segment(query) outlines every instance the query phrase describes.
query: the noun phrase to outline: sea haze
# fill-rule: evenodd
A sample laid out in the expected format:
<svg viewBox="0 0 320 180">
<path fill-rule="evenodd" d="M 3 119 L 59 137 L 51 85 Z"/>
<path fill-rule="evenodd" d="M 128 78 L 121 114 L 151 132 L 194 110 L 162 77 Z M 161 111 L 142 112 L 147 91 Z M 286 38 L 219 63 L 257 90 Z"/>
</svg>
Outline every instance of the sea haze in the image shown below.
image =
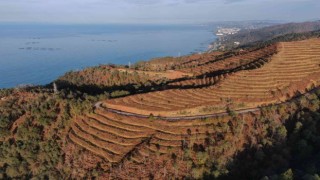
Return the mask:
<svg viewBox="0 0 320 180">
<path fill-rule="evenodd" d="M 43 85 L 51 82 L 68 71 L 75 70 L 79 70 L 89 66 L 93 66 L 110 63 L 117 64 L 123 64 L 134 63 L 141 60 L 146 60 L 157 57 L 186 55 L 188 54 L 207 50 L 208 46 L 215 38 L 213 30 L 207 26 L 185 25 L 72 25 L 56 25 L 22 24 L 0 24 L 0 88 L 8 88 L 23 84 L 35 84 Z"/>
</svg>

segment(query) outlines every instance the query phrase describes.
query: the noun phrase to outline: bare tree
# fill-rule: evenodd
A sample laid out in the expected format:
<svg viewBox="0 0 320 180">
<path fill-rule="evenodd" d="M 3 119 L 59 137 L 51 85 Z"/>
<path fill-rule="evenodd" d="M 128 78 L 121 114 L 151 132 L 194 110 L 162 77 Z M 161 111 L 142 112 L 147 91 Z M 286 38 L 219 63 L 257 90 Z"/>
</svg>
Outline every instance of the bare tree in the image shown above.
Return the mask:
<svg viewBox="0 0 320 180">
<path fill-rule="evenodd" d="M 53 85 L 53 89 L 55 95 L 56 94 L 58 93 L 58 88 L 56 83 L 54 81 Z"/>
</svg>

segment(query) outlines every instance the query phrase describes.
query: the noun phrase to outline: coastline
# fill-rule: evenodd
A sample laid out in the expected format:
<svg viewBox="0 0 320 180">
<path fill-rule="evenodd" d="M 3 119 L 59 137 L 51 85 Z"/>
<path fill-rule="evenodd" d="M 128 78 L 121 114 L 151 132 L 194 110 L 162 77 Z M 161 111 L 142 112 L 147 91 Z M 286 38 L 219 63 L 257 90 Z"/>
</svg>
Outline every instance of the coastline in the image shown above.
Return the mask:
<svg viewBox="0 0 320 180">
<path fill-rule="evenodd" d="M 30 35 L 26 34 L 19 35 L 19 39 L 13 33 L 11 38 L 6 38 L 4 44 L 9 44 L 10 46 L 3 47 L 0 51 L 0 55 L 2 55 L 2 63 L 0 60 L 0 70 L 3 74 L 0 78 L 0 88 L 12 88 L 16 87 L 20 84 L 25 84 L 46 85 L 59 77 L 72 70 L 78 69 L 82 69 L 108 63 L 125 65 L 129 62 L 134 63 L 143 60 L 150 60 L 157 57 L 163 57 L 170 56 L 175 57 L 189 55 L 192 51 L 198 53 L 199 48 L 203 52 L 208 51 L 208 46 L 203 43 L 209 44 L 212 37 L 212 31 L 209 32 L 207 27 L 181 26 L 172 26 L 174 27 L 167 26 L 161 27 L 157 26 L 150 30 L 151 26 L 145 31 L 142 26 L 138 28 L 139 30 L 124 34 L 115 31 L 110 34 L 85 34 L 86 36 L 80 33 L 76 36 L 71 35 L 64 37 L 43 37 L 34 40 L 36 32 L 32 32 Z M 58 51 L 34 51 L 20 50 L 26 45 L 31 47 L 32 45 L 36 47 L 54 47 L 61 49 Z M 114 42 L 103 41 L 103 39 L 111 39 L 118 40 Z M 57 34 L 57 31 L 48 31 L 47 33 Z M 32 41 L 38 44 L 25 44 Z M 30 38 L 20 38 L 21 35 Z M 95 31 L 103 31 L 103 29 L 94 30 Z M 125 31 L 121 27 L 119 31 Z"/>
</svg>

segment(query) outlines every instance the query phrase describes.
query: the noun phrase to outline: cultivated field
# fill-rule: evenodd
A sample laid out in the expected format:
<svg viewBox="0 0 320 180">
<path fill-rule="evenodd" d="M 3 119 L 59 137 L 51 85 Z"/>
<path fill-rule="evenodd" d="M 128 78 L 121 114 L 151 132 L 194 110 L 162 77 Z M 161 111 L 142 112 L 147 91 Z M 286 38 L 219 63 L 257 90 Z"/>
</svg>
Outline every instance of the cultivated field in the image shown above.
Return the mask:
<svg viewBox="0 0 320 180">
<path fill-rule="evenodd" d="M 190 80 L 183 82 L 175 82 L 175 85 L 196 84 L 208 85 L 207 87 L 195 88 L 179 88 L 141 94 L 106 101 L 103 105 L 109 108 L 140 114 L 149 115 L 174 116 L 204 114 L 225 111 L 228 105 L 234 109 L 249 108 L 267 104 L 280 102 L 290 98 L 298 92 L 303 92 L 309 87 L 316 86 L 319 80 L 320 68 L 320 39 L 310 39 L 305 41 L 282 43 L 277 44 L 277 49 L 278 53 L 270 57 L 270 53 L 274 53 L 273 46 L 265 47 L 269 50 L 264 49 L 258 50 L 245 55 L 249 60 L 260 59 L 268 57 L 268 62 L 261 60 L 260 66 L 255 69 L 244 70 L 222 75 L 216 77 L 204 78 L 200 80 Z M 223 60 L 207 64 L 211 67 L 205 71 L 215 71 L 223 67 Z M 227 65 L 235 59 L 239 61 L 244 58 L 242 54 L 240 58 L 234 57 L 225 59 Z"/>
<path fill-rule="evenodd" d="M 305 41 L 282 43 L 240 55 L 241 57 L 232 57 L 224 59 L 227 63 L 239 61 L 245 57 L 249 59 L 247 64 L 259 62 L 264 59 L 259 66 L 221 75 L 213 76 L 213 82 L 209 82 L 205 77 L 201 83 L 207 86 L 200 88 L 180 88 L 134 95 L 110 100 L 103 102 L 101 107 L 96 108 L 94 113 L 76 119 L 72 125 L 72 129 L 69 134 L 69 139 L 76 144 L 103 158 L 110 163 L 117 163 L 129 160 L 135 163 L 143 163 L 151 155 L 163 155 L 183 157 L 184 147 L 199 145 L 195 148 L 209 148 L 214 144 L 217 148 L 214 153 L 234 154 L 232 147 L 236 146 L 241 147 L 244 143 L 233 137 L 240 136 L 244 128 L 253 128 L 249 125 L 243 128 L 243 122 L 226 117 L 222 117 L 206 119 L 184 120 L 182 116 L 188 116 L 221 112 L 225 112 L 228 107 L 236 110 L 256 107 L 273 103 L 279 103 L 291 98 L 299 92 L 301 93 L 318 85 L 320 81 L 320 39 L 311 39 Z M 142 118 L 117 114 L 104 109 L 109 108 L 144 115 L 181 116 L 181 120 L 175 121 L 168 121 L 155 119 L 151 116 L 147 118 Z M 224 60 L 210 63 L 210 67 L 214 70 L 216 64 L 219 70 Z M 232 124 L 232 130 L 225 124 Z M 185 80 L 180 85 L 189 81 Z M 196 81 L 192 83 L 200 83 Z"/>
<path fill-rule="evenodd" d="M 94 114 L 90 114 L 84 117 L 80 117 L 73 122 L 72 129 L 69 134 L 69 139 L 76 144 L 86 149 L 112 163 L 117 163 L 129 159 L 133 160 L 136 163 L 142 163 L 148 156 L 153 155 L 160 154 L 169 156 L 173 153 L 180 156 L 183 152 L 183 147 L 188 147 L 197 144 L 208 145 L 209 141 L 213 141 L 218 144 L 222 132 L 215 132 L 215 127 L 217 122 L 215 119 L 201 120 L 194 120 L 190 121 L 186 120 L 182 120 L 174 122 L 164 121 L 158 121 L 150 119 L 123 116 L 109 112 L 101 108 L 96 110 Z M 221 118 L 221 122 L 225 121 L 226 124 L 229 120 L 227 119 Z M 222 139 L 228 138 L 228 136 L 224 136 Z"/>
</svg>

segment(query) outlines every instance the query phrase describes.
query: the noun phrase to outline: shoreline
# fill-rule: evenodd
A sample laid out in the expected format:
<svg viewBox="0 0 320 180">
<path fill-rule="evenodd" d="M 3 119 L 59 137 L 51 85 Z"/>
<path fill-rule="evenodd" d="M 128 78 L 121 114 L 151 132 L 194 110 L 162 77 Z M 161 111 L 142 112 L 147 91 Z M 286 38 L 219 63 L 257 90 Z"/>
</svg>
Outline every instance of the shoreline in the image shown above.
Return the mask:
<svg viewBox="0 0 320 180">
<path fill-rule="evenodd" d="M 10 46 L 10 53 L 15 55 L 3 58 L 15 63 L 9 63 L 5 66 L 4 60 L 1 66 L 6 67 L 3 72 L 2 80 L 0 78 L 0 89 L 6 89 L 15 88 L 20 85 L 27 84 L 33 84 L 36 86 L 44 86 L 51 83 L 59 77 L 70 71 L 75 70 L 83 69 L 109 63 L 124 65 L 128 62 L 136 63 L 142 59 L 150 60 L 154 58 L 170 56 L 174 57 L 178 55 L 180 49 L 181 56 L 189 55 L 197 49 L 202 49 L 200 53 L 207 52 L 208 48 L 201 45 L 204 43 L 210 45 L 211 42 L 207 42 L 212 38 L 212 31 L 202 28 L 192 28 L 195 26 L 188 26 L 191 28 L 182 28 L 185 26 L 178 28 L 167 28 L 167 32 L 162 29 L 153 28 L 152 33 L 136 34 L 131 35 L 120 33 L 113 34 L 112 32 L 107 34 L 105 39 L 111 36 L 118 41 L 112 45 L 104 44 L 101 42 L 85 42 L 85 38 L 79 38 L 74 42 L 63 39 L 55 39 L 44 38 L 38 41 L 40 45 L 47 47 L 51 47 L 52 41 L 55 43 L 59 42 L 64 50 L 59 51 L 37 52 L 19 51 L 19 47 L 27 42 L 26 38 L 12 37 L 6 41 L 16 43 Z M 140 47 L 134 46 L 131 42 L 139 42 Z M 32 66 L 36 69 L 40 68 L 43 70 L 35 72 L 31 67 Z M 17 65 L 23 59 L 22 63 L 26 65 L 22 67 Z M 138 29 L 144 30 L 143 25 Z M 78 56 L 77 54 L 84 54 L 84 56 Z M 0 54 L 8 53 L 0 51 Z M 145 29 L 146 33 L 151 30 Z M 80 43 L 80 48 L 76 45 Z M 73 58 L 72 53 L 76 53 Z M 26 36 L 24 33 L 20 36 Z M 14 72 L 14 76 L 10 75 Z M 31 33 L 36 35 L 36 32 Z M 170 43 L 171 40 L 175 43 Z M 62 61 L 63 57 L 66 60 Z M 162 46 L 166 44 L 169 46 Z M 124 32 L 126 29 L 122 29 Z M 189 46 L 193 44 L 195 46 Z M 180 32 L 188 33 L 185 34 Z"/>
</svg>

